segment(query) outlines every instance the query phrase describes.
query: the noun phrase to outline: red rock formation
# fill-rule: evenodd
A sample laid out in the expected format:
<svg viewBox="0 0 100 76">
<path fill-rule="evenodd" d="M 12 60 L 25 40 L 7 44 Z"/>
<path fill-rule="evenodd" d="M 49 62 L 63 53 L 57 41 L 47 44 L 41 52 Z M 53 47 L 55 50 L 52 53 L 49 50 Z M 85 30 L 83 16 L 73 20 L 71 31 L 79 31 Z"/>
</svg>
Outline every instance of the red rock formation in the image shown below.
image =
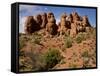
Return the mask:
<svg viewBox="0 0 100 76">
<path fill-rule="evenodd" d="M 58 33 L 59 31 L 61 36 L 62 34 L 67 32 L 67 30 L 71 28 L 70 25 L 70 21 L 67 21 L 66 18 L 67 17 L 66 13 L 63 13 L 61 16 L 61 17 L 60 21 L 58 25 L 59 25 L 59 28 Z"/>
<path fill-rule="evenodd" d="M 42 23 L 42 18 L 40 14 L 39 14 L 35 16 L 35 20 L 39 27 Z"/>
<path fill-rule="evenodd" d="M 48 23 L 46 25 L 46 30 L 49 34 L 53 35 L 57 34 L 57 31 L 58 27 L 57 27 L 55 18 L 53 13 L 52 12 L 48 12 L 50 13 L 47 13 L 47 19 Z"/>
<path fill-rule="evenodd" d="M 77 12 L 72 12 L 73 22 L 80 21 L 80 17 Z"/>
<path fill-rule="evenodd" d="M 83 26 L 85 27 L 90 26 L 88 27 L 92 26 L 90 24 L 87 16 L 83 16 L 82 19 Z"/>
<path fill-rule="evenodd" d="M 41 28 L 45 28 L 47 23 L 47 15 L 48 14 L 44 13 L 40 16 L 42 16 L 42 21 Z"/>
<path fill-rule="evenodd" d="M 69 23 L 73 23 L 73 17 L 71 13 L 70 15 L 69 15 L 67 20 L 71 22 Z"/>
<path fill-rule="evenodd" d="M 34 16 L 29 16 L 26 18 L 25 25 L 25 29 L 24 29 L 26 34 L 30 34 L 33 33 L 34 30 L 35 32 L 34 25 L 36 25 L 36 23 L 33 17 Z"/>
<path fill-rule="evenodd" d="M 78 34 L 76 33 L 82 32 L 89 31 L 91 27 L 91 26 L 90 24 L 87 16 L 82 16 L 84 17 L 79 16 L 77 12 L 73 12 L 69 15 L 66 15 L 66 13 L 64 13 L 61 15 L 60 22 L 59 22 L 57 27 L 56 22 L 56 20 L 53 13 L 51 12 L 47 13 L 45 13 L 36 15 L 35 17 L 31 16 L 28 16 L 26 21 L 25 24 L 25 33 L 29 34 L 33 34 L 32 33 L 41 29 L 42 29 L 46 32 L 51 35 L 57 35 L 55 34 L 60 33 L 60 35 L 67 33 L 67 32 L 70 33 L 71 38 L 72 37 L 74 37 Z"/>
<path fill-rule="evenodd" d="M 76 23 L 71 23 L 71 27 L 70 34 L 71 37 L 75 37 L 76 36 L 78 32 L 77 31 L 77 27 Z"/>
</svg>

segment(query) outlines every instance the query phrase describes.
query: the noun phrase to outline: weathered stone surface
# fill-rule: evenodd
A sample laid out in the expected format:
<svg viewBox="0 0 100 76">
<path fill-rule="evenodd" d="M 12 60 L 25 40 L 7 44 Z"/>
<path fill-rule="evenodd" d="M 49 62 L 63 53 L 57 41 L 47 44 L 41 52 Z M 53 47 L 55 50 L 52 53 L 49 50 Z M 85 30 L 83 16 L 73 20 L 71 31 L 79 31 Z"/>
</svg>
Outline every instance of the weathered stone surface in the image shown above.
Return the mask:
<svg viewBox="0 0 100 76">
<path fill-rule="evenodd" d="M 40 16 L 42 16 L 42 21 L 41 28 L 45 28 L 47 23 L 47 15 L 48 14 L 44 13 Z"/>
<path fill-rule="evenodd" d="M 61 35 L 67 32 L 67 30 L 71 28 L 70 23 L 70 21 L 66 19 L 67 17 L 66 13 L 63 13 L 61 16 L 61 18 L 59 24 L 58 23 L 59 27 L 58 32 L 60 32 L 60 36 Z"/>
<path fill-rule="evenodd" d="M 48 33 L 46 34 L 55 35 L 58 33 L 61 35 L 67 33 L 71 35 L 69 36 L 75 37 L 73 36 L 77 35 L 77 33 L 81 32 L 85 32 L 90 30 L 91 26 L 90 24 L 87 16 L 82 16 L 84 17 L 78 16 L 80 15 L 76 12 L 72 12 L 71 14 L 67 15 L 66 14 L 66 13 L 61 14 L 60 21 L 58 24 L 58 25 L 57 27 L 56 20 L 53 13 L 51 12 L 47 13 L 39 14 L 35 16 L 28 16 L 26 21 L 25 24 L 25 33 L 30 34 L 34 32 L 42 29 L 43 30 L 46 32 Z"/>
<path fill-rule="evenodd" d="M 36 29 L 35 28 L 36 22 L 33 17 L 34 16 L 29 16 L 26 18 L 25 25 L 25 29 L 24 29 L 26 34 L 30 34 L 34 32 Z"/>
<path fill-rule="evenodd" d="M 90 26 L 88 27 L 92 26 L 90 24 L 87 16 L 83 16 L 82 19 L 83 26 L 85 27 Z"/>
<path fill-rule="evenodd" d="M 47 13 L 47 19 L 48 23 L 46 25 L 46 30 L 49 34 L 53 35 L 57 34 L 57 31 L 58 27 L 57 27 L 55 18 L 53 13 L 52 12 L 48 12 L 50 13 Z"/>
<path fill-rule="evenodd" d="M 61 16 L 61 18 L 59 24 L 59 29 L 60 35 L 66 31 L 67 31 L 66 24 L 67 24 L 66 19 L 67 16 L 66 13 L 63 13 Z"/>
<path fill-rule="evenodd" d="M 72 12 L 73 22 L 75 22 L 80 21 L 80 17 L 77 12 Z"/>
<path fill-rule="evenodd" d="M 71 23 L 71 27 L 70 34 L 71 37 L 75 37 L 76 36 L 78 32 L 77 31 L 77 27 L 76 23 Z"/>
<path fill-rule="evenodd" d="M 70 21 L 70 23 L 73 23 L 73 19 L 72 14 L 70 14 L 67 19 L 67 21 Z"/>
<path fill-rule="evenodd" d="M 42 23 L 42 16 L 39 14 L 35 16 L 35 20 L 38 26 L 39 26 L 39 28 Z"/>
<path fill-rule="evenodd" d="M 39 15 L 34 16 L 36 17 L 32 16 L 28 16 L 25 22 L 25 29 L 24 27 L 25 33 L 29 34 L 33 34 L 32 33 L 41 29 L 41 26 L 45 27 L 45 26 L 47 22 L 46 18 L 44 18 L 44 15 L 43 15 L 37 14 Z"/>
</svg>

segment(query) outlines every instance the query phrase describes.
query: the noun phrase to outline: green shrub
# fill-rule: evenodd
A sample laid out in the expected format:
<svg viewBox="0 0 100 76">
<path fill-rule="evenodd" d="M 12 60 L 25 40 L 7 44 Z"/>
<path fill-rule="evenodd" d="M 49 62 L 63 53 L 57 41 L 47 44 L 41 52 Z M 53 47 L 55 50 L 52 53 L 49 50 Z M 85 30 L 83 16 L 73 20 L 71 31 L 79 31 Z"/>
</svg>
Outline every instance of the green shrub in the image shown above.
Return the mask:
<svg viewBox="0 0 100 76">
<path fill-rule="evenodd" d="M 89 65 L 90 60 L 89 62 L 90 56 L 90 55 L 88 51 L 87 50 L 82 53 L 83 63 L 83 68 L 85 68 L 89 67 L 90 63 Z"/>
<path fill-rule="evenodd" d="M 25 56 L 25 55 L 24 51 L 20 51 L 19 49 L 19 56 Z"/>
<path fill-rule="evenodd" d="M 85 51 L 82 53 L 82 57 L 89 57 L 89 55 L 88 51 Z"/>
<path fill-rule="evenodd" d="M 96 38 L 96 28 L 93 27 L 92 26 L 88 32 L 85 33 L 87 33 L 87 37 L 88 39 L 91 38 Z"/>
<path fill-rule="evenodd" d="M 34 34 L 33 32 L 32 38 L 32 42 L 36 44 L 40 44 L 42 36 L 39 34 L 35 32 Z"/>
<path fill-rule="evenodd" d="M 46 64 L 47 69 L 53 68 L 53 67 L 61 61 L 62 57 L 60 54 L 59 50 L 51 48 L 44 54 L 43 59 L 44 59 L 44 63 Z"/>
<path fill-rule="evenodd" d="M 28 41 L 27 37 L 21 36 L 19 38 L 19 49 L 21 49 L 25 46 L 27 41 Z"/>
<path fill-rule="evenodd" d="M 26 60 L 26 58 L 24 57 L 19 57 L 19 71 L 23 71 L 21 72 L 26 71 L 32 71 L 32 67 L 33 67 L 31 63 L 31 60 Z"/>
<path fill-rule="evenodd" d="M 91 33 L 90 33 L 94 39 L 95 37 L 96 39 L 96 28 L 91 28 Z"/>
<path fill-rule="evenodd" d="M 66 37 L 65 40 L 65 47 L 68 48 L 72 47 L 72 38 L 70 37 Z"/>
<path fill-rule="evenodd" d="M 34 41 L 35 44 L 40 44 L 41 39 L 35 38 Z"/>
<path fill-rule="evenodd" d="M 26 53 L 24 58 L 24 56 L 20 56 L 19 59 L 19 70 L 22 71 L 35 71 L 44 70 L 46 68 L 43 62 L 41 53 L 39 53 L 35 51 L 33 51 Z"/>
<path fill-rule="evenodd" d="M 36 33 L 38 32 L 34 32 L 32 35 L 33 38 L 41 38 L 42 36 L 43 35 Z"/>
<path fill-rule="evenodd" d="M 84 39 L 85 41 L 85 37 L 83 33 L 79 33 L 76 37 L 76 42 L 79 43 L 81 43 Z"/>
</svg>

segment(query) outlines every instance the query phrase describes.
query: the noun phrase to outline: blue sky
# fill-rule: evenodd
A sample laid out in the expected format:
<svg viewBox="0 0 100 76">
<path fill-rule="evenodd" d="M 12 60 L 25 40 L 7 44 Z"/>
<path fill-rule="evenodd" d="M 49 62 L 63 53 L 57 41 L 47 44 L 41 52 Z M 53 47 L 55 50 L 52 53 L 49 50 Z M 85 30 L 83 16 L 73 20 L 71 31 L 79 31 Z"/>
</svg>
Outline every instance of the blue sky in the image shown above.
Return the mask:
<svg viewBox="0 0 100 76">
<path fill-rule="evenodd" d="M 60 7 L 56 6 L 44 6 L 30 5 L 20 5 L 19 8 L 19 32 L 24 32 L 24 27 L 25 17 L 28 16 L 34 16 L 38 14 L 40 14 L 46 12 L 53 12 L 55 16 L 56 20 L 56 24 L 57 23 L 60 21 L 60 17 L 62 13 L 66 12 L 67 15 L 68 13 L 68 15 L 73 12 L 74 9 L 77 13 L 78 11 L 78 14 L 81 16 L 87 15 L 89 19 L 91 25 L 95 27 L 96 25 L 96 9 L 90 8 L 92 9 L 87 8 L 83 8 L 73 7 L 66 7 L 68 6 L 64 7 L 62 7 L 58 6 Z"/>
</svg>

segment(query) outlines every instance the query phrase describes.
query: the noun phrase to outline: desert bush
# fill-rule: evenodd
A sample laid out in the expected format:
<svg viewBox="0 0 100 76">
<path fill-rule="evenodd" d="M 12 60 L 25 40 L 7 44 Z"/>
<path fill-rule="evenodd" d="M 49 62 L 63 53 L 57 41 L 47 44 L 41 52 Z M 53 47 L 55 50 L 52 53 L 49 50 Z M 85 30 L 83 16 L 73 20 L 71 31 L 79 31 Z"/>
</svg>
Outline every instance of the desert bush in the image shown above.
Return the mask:
<svg viewBox="0 0 100 76">
<path fill-rule="evenodd" d="M 89 58 L 83 58 L 83 68 L 87 68 L 89 65 Z"/>
<path fill-rule="evenodd" d="M 89 54 L 87 50 L 82 53 L 82 57 L 89 57 Z"/>
<path fill-rule="evenodd" d="M 96 28 L 92 27 L 91 26 L 90 31 L 86 32 L 87 34 L 87 38 L 96 38 Z"/>
<path fill-rule="evenodd" d="M 32 71 L 32 66 L 33 68 L 31 60 L 29 58 L 28 61 L 26 57 L 19 57 L 19 71 L 23 71 L 21 72 L 26 71 Z"/>
<path fill-rule="evenodd" d="M 94 49 L 93 52 L 89 53 L 90 52 L 86 50 L 86 52 L 85 50 L 82 54 L 83 60 L 83 68 L 91 67 L 92 65 L 91 66 L 90 61 L 91 63 L 96 65 L 96 53 Z"/>
<path fill-rule="evenodd" d="M 85 50 L 82 54 L 83 64 L 83 68 L 86 68 L 92 66 L 89 64 L 91 57 L 91 56 L 88 51 L 89 50 Z"/>
<path fill-rule="evenodd" d="M 59 50 L 52 48 L 50 48 L 43 56 L 44 63 L 46 64 L 46 68 L 48 69 L 52 68 L 61 61 L 62 57 L 60 54 Z"/>
<path fill-rule="evenodd" d="M 72 47 L 72 38 L 70 37 L 66 37 L 65 40 L 65 47 L 68 48 Z"/>
<path fill-rule="evenodd" d="M 25 45 L 28 40 L 27 37 L 23 36 L 20 36 L 19 39 L 19 49 L 22 49 Z"/>
<path fill-rule="evenodd" d="M 82 41 L 86 39 L 85 36 L 85 34 L 83 33 L 79 33 L 76 37 L 76 41 L 77 43 L 81 43 Z"/>
<path fill-rule="evenodd" d="M 34 41 L 35 44 L 40 44 L 41 39 L 35 38 Z"/>
<path fill-rule="evenodd" d="M 36 32 L 32 34 L 32 36 L 31 41 L 36 44 L 40 44 L 42 36 Z"/>
<path fill-rule="evenodd" d="M 22 71 L 35 71 L 44 70 L 46 68 L 43 62 L 42 58 L 42 54 L 35 51 L 30 51 L 32 52 L 25 53 L 25 57 L 23 56 L 24 57 L 20 56 L 19 59 L 19 70 Z"/>
<path fill-rule="evenodd" d="M 24 51 L 19 50 L 19 56 L 25 56 Z"/>
<path fill-rule="evenodd" d="M 33 39 L 34 37 L 41 38 L 42 36 L 42 35 L 36 32 L 35 31 L 32 35 Z"/>
<path fill-rule="evenodd" d="M 95 37 L 96 39 L 96 28 L 91 28 L 91 33 L 90 33 L 94 39 Z"/>
</svg>

